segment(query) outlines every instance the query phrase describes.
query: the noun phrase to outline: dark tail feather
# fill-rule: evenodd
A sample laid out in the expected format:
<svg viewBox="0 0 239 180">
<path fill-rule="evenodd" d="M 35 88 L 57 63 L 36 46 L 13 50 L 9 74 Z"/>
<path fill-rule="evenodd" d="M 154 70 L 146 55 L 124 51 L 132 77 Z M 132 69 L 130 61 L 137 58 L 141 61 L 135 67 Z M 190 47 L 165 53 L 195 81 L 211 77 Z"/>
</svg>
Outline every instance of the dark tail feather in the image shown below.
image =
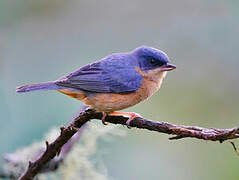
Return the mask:
<svg viewBox="0 0 239 180">
<path fill-rule="evenodd" d="M 52 90 L 61 89 L 57 84 L 56 86 L 55 82 L 44 82 L 46 83 L 31 84 L 18 87 L 17 86 L 16 92 L 21 93 L 33 91 L 42 90 Z"/>
</svg>

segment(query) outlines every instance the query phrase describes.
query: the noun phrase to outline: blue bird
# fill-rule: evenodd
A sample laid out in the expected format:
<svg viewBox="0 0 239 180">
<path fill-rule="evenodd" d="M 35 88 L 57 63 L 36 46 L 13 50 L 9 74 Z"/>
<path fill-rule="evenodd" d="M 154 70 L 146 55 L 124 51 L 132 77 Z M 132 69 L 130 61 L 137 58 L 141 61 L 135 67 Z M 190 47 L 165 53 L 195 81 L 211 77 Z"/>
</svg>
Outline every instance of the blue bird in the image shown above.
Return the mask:
<svg viewBox="0 0 239 180">
<path fill-rule="evenodd" d="M 16 91 L 20 93 L 38 90 L 56 90 L 71 97 L 75 98 L 90 106 L 96 110 L 103 113 L 102 122 L 105 125 L 105 117 L 108 115 L 121 115 L 129 117 L 126 124 L 129 126 L 132 119 L 136 117 L 140 117 L 140 115 L 133 112 L 116 112 L 117 110 L 121 110 L 135 105 L 151 96 L 160 89 L 162 82 L 165 77 L 167 72 L 176 68 L 174 65 L 169 64 L 169 57 L 162 51 L 151 47 L 141 46 L 130 52 L 112 54 L 96 62 L 86 65 L 71 73 L 55 81 L 28 85 L 17 87 Z"/>
</svg>

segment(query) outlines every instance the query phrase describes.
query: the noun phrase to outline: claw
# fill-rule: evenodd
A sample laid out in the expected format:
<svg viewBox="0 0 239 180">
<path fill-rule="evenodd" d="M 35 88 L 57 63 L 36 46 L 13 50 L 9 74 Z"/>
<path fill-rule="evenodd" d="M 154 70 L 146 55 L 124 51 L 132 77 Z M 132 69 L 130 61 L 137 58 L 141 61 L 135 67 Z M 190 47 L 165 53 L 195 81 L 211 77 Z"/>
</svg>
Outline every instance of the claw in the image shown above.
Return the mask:
<svg viewBox="0 0 239 180">
<path fill-rule="evenodd" d="M 130 113 L 130 117 L 129 118 L 126 122 L 127 129 L 128 127 L 130 129 L 131 128 L 130 125 L 131 121 L 135 118 L 139 118 L 138 117 L 142 118 L 142 116 L 138 114 L 133 112 L 128 112 Z"/>
<path fill-rule="evenodd" d="M 130 118 L 126 121 L 126 125 L 128 128 L 132 128 L 130 126 L 131 121 L 135 118 L 139 118 L 138 117 L 142 118 L 142 116 L 134 112 L 115 112 L 117 111 L 113 112 L 107 115 L 114 116 L 122 116 Z"/>
</svg>

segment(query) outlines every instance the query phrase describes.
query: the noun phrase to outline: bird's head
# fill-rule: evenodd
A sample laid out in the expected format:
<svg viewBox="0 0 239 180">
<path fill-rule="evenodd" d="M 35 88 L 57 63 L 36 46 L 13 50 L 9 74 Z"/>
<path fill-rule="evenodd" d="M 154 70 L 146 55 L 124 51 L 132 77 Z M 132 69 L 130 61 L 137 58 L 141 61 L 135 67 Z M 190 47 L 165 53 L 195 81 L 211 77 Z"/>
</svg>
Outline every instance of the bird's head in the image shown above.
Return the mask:
<svg viewBox="0 0 239 180">
<path fill-rule="evenodd" d="M 136 48 L 132 53 L 136 60 L 137 60 L 140 70 L 147 72 L 152 70 L 155 72 L 163 72 L 170 71 L 176 68 L 176 66 L 169 64 L 169 58 L 167 55 L 167 54 L 160 50 L 150 47 L 145 46 L 141 46 L 141 47 Z"/>
</svg>

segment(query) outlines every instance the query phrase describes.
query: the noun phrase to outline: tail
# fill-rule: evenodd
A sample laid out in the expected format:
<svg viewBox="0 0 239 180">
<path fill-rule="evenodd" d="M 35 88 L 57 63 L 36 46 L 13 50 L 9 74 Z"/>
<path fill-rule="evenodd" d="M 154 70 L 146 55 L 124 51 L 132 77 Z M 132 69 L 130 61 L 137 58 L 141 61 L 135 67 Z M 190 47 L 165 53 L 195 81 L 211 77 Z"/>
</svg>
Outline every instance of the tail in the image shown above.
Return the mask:
<svg viewBox="0 0 239 180">
<path fill-rule="evenodd" d="M 59 87 L 59 86 L 54 83 L 56 82 L 46 82 L 44 83 L 32 84 L 21 86 L 16 88 L 16 92 L 21 93 L 33 91 L 42 90 L 54 90 L 61 89 L 61 87 Z"/>
</svg>

